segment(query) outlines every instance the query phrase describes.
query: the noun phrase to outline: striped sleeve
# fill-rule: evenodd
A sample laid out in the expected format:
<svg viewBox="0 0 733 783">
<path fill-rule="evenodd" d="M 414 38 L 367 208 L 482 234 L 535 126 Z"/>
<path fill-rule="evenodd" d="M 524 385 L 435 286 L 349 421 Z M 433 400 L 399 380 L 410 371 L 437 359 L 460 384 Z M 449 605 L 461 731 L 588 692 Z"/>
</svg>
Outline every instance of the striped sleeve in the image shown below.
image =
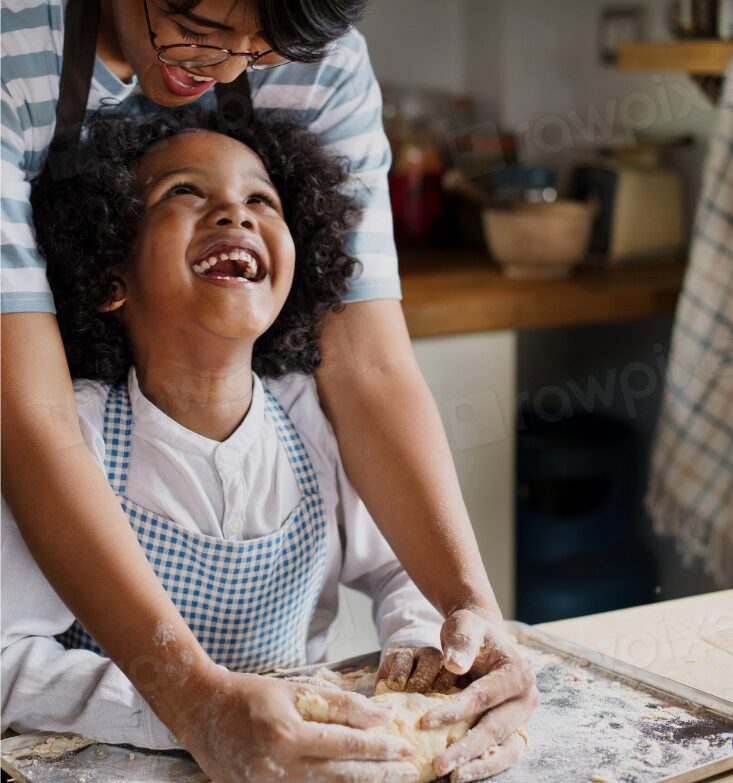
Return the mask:
<svg viewBox="0 0 733 783">
<path fill-rule="evenodd" d="M 3 313 L 30 311 L 55 312 L 53 298 L 46 278 L 45 261 L 37 251 L 30 202 L 31 180 L 43 165 L 55 124 L 56 97 L 60 70 L 60 54 L 63 43 L 61 0 L 4 0 L 0 11 L 2 24 L 1 162 L 2 184 L 1 194 L 0 305 Z"/>
<path fill-rule="evenodd" d="M 291 114 L 323 139 L 329 151 L 348 160 L 352 177 L 350 186 L 363 208 L 361 221 L 349 238 L 350 251 L 360 260 L 363 268 L 361 275 L 353 280 L 345 302 L 401 298 L 387 177 L 391 161 L 391 152 L 382 124 L 382 100 L 380 90 L 372 69 L 364 37 L 354 30 L 342 39 L 327 60 L 318 64 L 296 64 L 254 74 L 252 80 L 254 105 L 259 110 L 274 110 Z"/>
<path fill-rule="evenodd" d="M 360 261 L 364 270 L 352 283 L 345 302 L 401 297 L 387 179 L 391 156 L 381 119 L 381 95 L 371 67 L 364 37 L 354 30 L 340 40 L 326 60 L 315 64 L 294 63 L 279 69 L 250 74 L 256 110 L 283 112 L 320 135 L 333 153 L 347 158 L 352 175 L 350 187 L 363 206 L 362 220 L 349 237 L 350 250 Z M 45 262 L 36 250 L 29 202 L 30 180 L 42 167 L 53 135 L 63 44 L 63 0 L 38 0 L 30 6 L 27 0 L 4 0 L 2 7 L 3 76 L 2 115 L 2 252 L 1 275 L 3 312 L 34 311 L 56 312 L 45 274 Z M 98 60 L 88 110 L 96 109 L 107 97 L 115 99 L 122 111 L 130 110 L 124 100 L 136 90 L 113 79 Z"/>
<path fill-rule="evenodd" d="M 24 130 L 16 107 L 5 84 L 2 84 L 2 137 L 0 141 L 2 181 L 1 205 L 0 290 L 2 313 L 22 312 L 27 311 L 55 312 L 53 298 L 46 277 L 45 262 L 36 248 L 30 199 L 30 184 L 24 165 L 25 153 Z"/>
</svg>

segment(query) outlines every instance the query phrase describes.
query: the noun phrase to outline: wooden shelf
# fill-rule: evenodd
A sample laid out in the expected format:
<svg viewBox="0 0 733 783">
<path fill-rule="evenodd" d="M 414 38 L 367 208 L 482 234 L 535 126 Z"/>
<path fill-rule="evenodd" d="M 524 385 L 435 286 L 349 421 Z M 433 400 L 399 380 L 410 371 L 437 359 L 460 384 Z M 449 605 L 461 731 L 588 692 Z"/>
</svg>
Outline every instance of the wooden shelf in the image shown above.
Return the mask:
<svg viewBox="0 0 733 783">
<path fill-rule="evenodd" d="M 589 264 L 580 266 L 572 278 L 550 281 L 517 281 L 506 278 L 481 251 L 450 249 L 428 249 L 400 252 L 403 307 L 412 338 L 497 330 L 514 330 L 642 319 L 673 315 L 686 267 L 681 260 L 649 263 L 612 269 Z"/>
<path fill-rule="evenodd" d="M 733 42 L 728 41 L 700 39 L 700 40 L 630 43 L 620 46 L 618 58 L 618 67 L 623 70 L 632 71 L 676 71 L 689 73 L 695 75 L 723 75 L 729 58 L 733 55 Z"/>
</svg>

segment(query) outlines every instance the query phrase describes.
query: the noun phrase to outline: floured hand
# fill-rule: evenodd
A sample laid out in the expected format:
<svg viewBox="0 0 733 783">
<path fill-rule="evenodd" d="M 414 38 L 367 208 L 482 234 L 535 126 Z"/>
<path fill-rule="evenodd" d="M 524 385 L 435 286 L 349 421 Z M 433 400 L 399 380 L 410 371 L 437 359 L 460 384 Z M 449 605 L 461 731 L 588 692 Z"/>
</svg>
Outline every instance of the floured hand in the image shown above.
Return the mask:
<svg viewBox="0 0 733 783">
<path fill-rule="evenodd" d="M 497 774 L 516 762 L 524 748 L 526 734 L 516 733 L 525 725 L 538 705 L 540 699 L 533 672 L 514 646 L 501 618 L 461 608 L 448 616 L 440 633 L 444 652 L 443 666 L 455 675 L 469 675 L 473 680 L 466 688 L 429 712 L 421 721 L 425 728 L 450 724 L 460 720 L 476 720 L 475 725 L 464 738 L 455 743 L 435 760 L 436 771 L 442 775 L 451 773 L 451 783 L 464 783 Z"/>
<path fill-rule="evenodd" d="M 434 647 L 399 647 L 385 652 L 378 674 L 378 681 L 384 681 L 390 690 L 422 693 L 431 692 L 443 693 L 452 688 L 458 677 L 443 666 L 443 653 Z"/>
<path fill-rule="evenodd" d="M 214 667 L 205 681 L 191 689 L 191 706 L 173 730 L 214 783 L 266 783 L 285 780 L 289 783 L 375 783 L 381 781 L 416 781 L 415 767 L 408 762 L 414 755 L 414 748 L 403 739 L 385 734 L 369 734 L 366 729 L 386 724 L 391 715 L 391 708 L 370 701 L 363 696 L 313 684 L 272 679 L 255 675 L 238 674 Z M 296 706 L 305 694 L 313 694 L 322 706 L 329 724 L 306 721 Z"/>
</svg>

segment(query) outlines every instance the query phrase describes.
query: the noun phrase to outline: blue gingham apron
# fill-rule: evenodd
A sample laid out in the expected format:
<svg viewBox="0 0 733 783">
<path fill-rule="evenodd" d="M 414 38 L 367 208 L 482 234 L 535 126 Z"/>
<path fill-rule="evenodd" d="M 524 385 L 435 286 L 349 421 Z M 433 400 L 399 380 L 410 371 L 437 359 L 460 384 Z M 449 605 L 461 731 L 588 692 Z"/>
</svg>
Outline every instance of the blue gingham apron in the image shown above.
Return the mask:
<svg viewBox="0 0 733 783">
<path fill-rule="evenodd" d="M 191 630 L 212 659 L 232 670 L 253 672 L 305 663 L 307 634 L 323 581 L 327 544 L 326 517 L 315 471 L 305 448 L 290 419 L 267 388 L 265 412 L 274 424 L 279 440 L 285 449 L 302 496 L 298 505 L 277 532 L 245 541 L 231 541 L 194 532 L 146 509 L 124 496 L 133 424 L 127 383 L 110 389 L 106 403 L 104 424 L 105 462 L 108 477 L 155 572 Z M 65 646 L 103 652 L 77 620 L 68 631 L 58 637 Z"/>
</svg>

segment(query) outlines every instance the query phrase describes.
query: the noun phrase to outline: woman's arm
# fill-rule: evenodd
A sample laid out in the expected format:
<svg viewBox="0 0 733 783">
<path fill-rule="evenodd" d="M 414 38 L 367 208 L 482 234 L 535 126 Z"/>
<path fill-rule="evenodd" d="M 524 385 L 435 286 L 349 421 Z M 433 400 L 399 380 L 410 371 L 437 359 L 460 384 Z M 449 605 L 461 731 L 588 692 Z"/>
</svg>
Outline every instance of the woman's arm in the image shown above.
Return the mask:
<svg viewBox="0 0 733 783">
<path fill-rule="evenodd" d="M 177 657 L 190 660 L 191 668 L 208 666 L 208 658 L 170 600 L 143 553 L 113 491 L 86 446 L 79 427 L 73 389 L 55 317 L 47 312 L 2 314 L 2 493 L 31 552 L 56 592 L 169 726 L 181 697 L 179 677 L 166 676 L 167 664 Z M 172 647 L 162 648 L 159 642 L 163 626 L 172 632 L 168 635 L 176 640 Z"/>
<path fill-rule="evenodd" d="M 110 659 L 83 649 L 67 650 L 53 637 L 69 629 L 75 618 L 44 577 L 28 550 L 5 503 L 2 507 L 2 561 L 1 578 L 2 624 L 0 628 L 2 671 L 2 730 L 10 727 L 19 732 L 43 730 L 76 733 L 116 743 L 129 743 L 140 747 L 161 748 L 178 747 L 168 729 L 159 721 L 130 681 Z"/>
<path fill-rule="evenodd" d="M 514 762 L 525 743 L 515 731 L 524 725 L 540 700 L 532 671 L 516 650 L 507 633 L 477 547 L 438 410 L 416 362 L 399 301 L 393 299 L 347 304 L 342 312 L 329 314 L 322 335 L 323 362 L 317 376 L 320 397 L 336 433 L 346 471 L 392 548 L 418 587 L 446 618 L 441 633 L 444 667 L 455 675 L 470 672 L 476 679 L 461 693 L 422 719 L 425 727 L 451 723 L 457 719 L 479 718 L 472 732 L 435 759 L 436 770 L 443 775 L 459 768 L 459 780 L 478 780 L 497 773 Z M 423 667 L 432 674 L 441 661 L 404 656 L 389 660 L 388 680 L 403 685 Z M 479 758 L 491 746 L 500 746 L 498 751 L 486 759 Z"/>
<path fill-rule="evenodd" d="M 450 450 L 437 407 L 417 364 L 399 302 L 393 299 L 347 304 L 342 312 L 328 314 L 322 333 L 323 362 L 316 375 L 320 398 L 336 433 L 341 454 L 348 476 L 408 573 L 426 597 L 446 616 L 456 609 L 471 606 L 498 617 L 502 616 L 486 575 L 460 489 Z"/>
</svg>

